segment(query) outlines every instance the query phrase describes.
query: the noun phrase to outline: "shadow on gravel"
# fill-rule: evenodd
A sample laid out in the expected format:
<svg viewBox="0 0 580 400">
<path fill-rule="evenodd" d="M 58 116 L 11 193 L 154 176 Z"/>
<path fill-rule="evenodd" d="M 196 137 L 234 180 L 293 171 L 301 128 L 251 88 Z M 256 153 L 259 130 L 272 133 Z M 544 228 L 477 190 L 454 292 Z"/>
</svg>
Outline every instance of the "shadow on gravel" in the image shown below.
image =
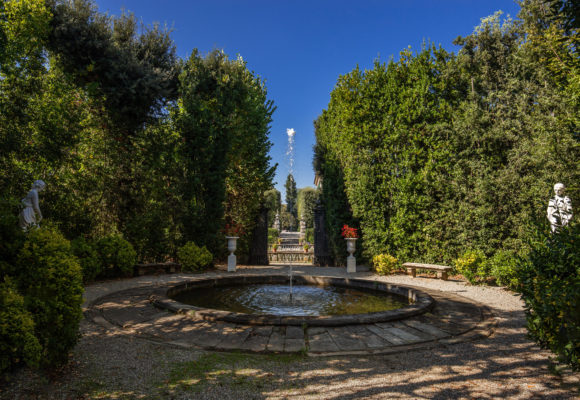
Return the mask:
<svg viewBox="0 0 580 400">
<path fill-rule="evenodd" d="M 549 353 L 541 350 L 526 338 L 523 313 L 493 310 L 500 327 L 490 338 L 448 346 L 438 345 L 432 349 L 382 356 L 336 356 L 321 358 L 310 358 L 299 355 L 251 355 L 240 353 L 220 353 L 180 349 L 132 337 L 128 334 L 108 333 L 100 326 L 83 321 L 83 335 L 70 365 L 51 380 L 37 373 L 22 370 L 12 376 L 12 381 L 0 385 L 0 398 L 5 399 L 204 399 L 264 399 L 268 398 L 325 399 L 383 398 L 388 399 L 480 399 L 497 398 L 546 399 L 573 399 L 578 397 L 578 374 L 568 374 L 561 379 L 549 374 L 548 367 Z"/>
</svg>

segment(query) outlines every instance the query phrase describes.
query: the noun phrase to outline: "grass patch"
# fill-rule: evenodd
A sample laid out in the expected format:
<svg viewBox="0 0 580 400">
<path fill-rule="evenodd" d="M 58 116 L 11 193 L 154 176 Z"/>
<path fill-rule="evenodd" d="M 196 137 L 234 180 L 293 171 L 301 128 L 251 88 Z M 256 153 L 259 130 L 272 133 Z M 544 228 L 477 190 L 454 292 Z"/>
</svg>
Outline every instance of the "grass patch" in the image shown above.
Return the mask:
<svg viewBox="0 0 580 400">
<path fill-rule="evenodd" d="M 285 371 L 289 365 L 299 362 L 305 358 L 301 354 L 284 354 L 252 355 L 235 353 L 210 353 L 201 355 L 197 360 L 170 364 L 168 378 L 158 387 L 168 393 L 178 391 L 199 392 L 211 385 L 217 385 L 241 389 L 245 391 L 257 393 L 270 386 L 280 387 L 289 385 L 285 378 Z"/>
</svg>

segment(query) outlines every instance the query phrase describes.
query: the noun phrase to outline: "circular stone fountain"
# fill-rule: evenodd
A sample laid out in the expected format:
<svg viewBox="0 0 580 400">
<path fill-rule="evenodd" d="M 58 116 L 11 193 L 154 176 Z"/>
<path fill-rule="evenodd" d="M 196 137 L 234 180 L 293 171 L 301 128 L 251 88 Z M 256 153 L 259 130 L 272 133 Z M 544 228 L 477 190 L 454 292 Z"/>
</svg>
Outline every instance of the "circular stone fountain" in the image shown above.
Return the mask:
<svg viewBox="0 0 580 400">
<path fill-rule="evenodd" d="M 222 289 L 260 285 L 270 288 L 288 284 L 289 275 L 273 275 L 256 270 L 249 274 L 221 275 L 210 273 L 196 275 L 170 275 L 150 278 L 144 277 L 88 287 L 86 292 L 85 317 L 108 332 L 133 338 L 139 338 L 178 347 L 222 351 L 293 353 L 299 352 L 314 356 L 334 354 L 388 354 L 485 338 L 493 332 L 496 321 L 488 307 L 454 293 L 392 284 L 380 281 L 340 277 L 340 269 L 326 268 L 312 269 L 328 276 L 295 275 L 292 280 L 294 288 L 314 289 L 361 290 L 361 297 L 389 292 L 403 297 L 407 303 L 398 309 L 346 315 L 329 315 L 324 310 L 315 315 L 297 315 L 292 309 L 288 314 L 276 315 L 270 308 L 254 314 L 223 310 L 213 307 L 188 305 L 178 301 L 180 294 L 191 290 Z M 277 292 L 281 304 L 288 300 L 287 285 L 282 292 L 273 290 L 273 308 L 280 308 L 275 299 Z M 300 292 L 295 290 L 294 295 L 298 298 Z"/>
<path fill-rule="evenodd" d="M 151 300 L 158 307 L 178 313 L 190 314 L 199 319 L 255 325 L 336 326 L 375 323 L 400 320 L 424 313 L 432 307 L 433 299 L 427 294 L 417 289 L 380 282 L 358 279 L 301 275 L 291 278 L 285 275 L 238 275 L 215 278 L 202 278 L 184 282 L 169 288 L 164 295 L 153 296 Z"/>
</svg>

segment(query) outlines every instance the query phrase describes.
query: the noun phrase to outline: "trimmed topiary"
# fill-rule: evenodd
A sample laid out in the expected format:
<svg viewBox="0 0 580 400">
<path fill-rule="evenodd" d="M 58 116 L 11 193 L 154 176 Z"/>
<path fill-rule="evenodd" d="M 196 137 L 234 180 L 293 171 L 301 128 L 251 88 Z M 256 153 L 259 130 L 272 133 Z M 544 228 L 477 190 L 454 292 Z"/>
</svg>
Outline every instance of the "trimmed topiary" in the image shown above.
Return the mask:
<svg viewBox="0 0 580 400">
<path fill-rule="evenodd" d="M 78 259 L 82 269 L 83 275 L 83 281 L 85 284 L 93 281 L 102 273 L 103 266 L 97 252 L 91 243 L 87 241 L 84 238 L 80 237 L 71 241 L 71 248 L 74 254 Z"/>
<path fill-rule="evenodd" d="M 81 309 L 83 289 L 81 268 L 77 259 L 72 253 L 69 242 L 56 230 L 44 228 L 31 230 L 23 246 L 18 255 L 17 264 L 19 273 L 18 280 L 19 291 L 23 295 L 26 307 L 33 317 L 35 326 L 35 335 L 42 347 L 41 366 L 50 367 L 58 365 L 67 361 L 69 352 L 77 342 L 79 324 L 82 317 Z"/>
<path fill-rule="evenodd" d="M 376 272 L 380 275 L 387 275 L 391 273 L 399 267 L 398 260 L 393 256 L 389 254 L 381 254 L 373 256 L 373 265 Z"/>
<path fill-rule="evenodd" d="M 213 260 L 213 256 L 205 246 L 200 248 L 193 242 L 188 242 L 178 250 L 177 255 L 183 271 L 186 272 L 194 272 L 201 271 L 209 267 Z"/>
<path fill-rule="evenodd" d="M 39 363 L 42 349 L 35 335 L 34 322 L 30 313 L 26 310 L 23 297 L 17 292 L 16 287 L 10 280 L 5 280 L 7 281 L 0 284 L 0 374 L 16 365 L 23 363 L 31 367 L 36 367 Z"/>
<path fill-rule="evenodd" d="M 133 275 L 133 267 L 136 261 L 136 253 L 132 245 L 120 236 L 116 234 L 104 237 L 98 240 L 96 244 L 96 249 L 102 265 L 102 270 L 103 276 L 108 278 L 123 277 L 129 277 Z"/>
</svg>

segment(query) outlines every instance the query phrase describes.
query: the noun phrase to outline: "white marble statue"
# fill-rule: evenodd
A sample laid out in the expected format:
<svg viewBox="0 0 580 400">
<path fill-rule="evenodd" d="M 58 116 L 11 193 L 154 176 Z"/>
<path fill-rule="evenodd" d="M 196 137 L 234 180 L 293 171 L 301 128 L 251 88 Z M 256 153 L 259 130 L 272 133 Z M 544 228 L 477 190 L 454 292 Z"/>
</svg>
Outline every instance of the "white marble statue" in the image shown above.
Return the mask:
<svg viewBox="0 0 580 400">
<path fill-rule="evenodd" d="M 557 183 L 554 187 L 555 196 L 549 200 L 547 211 L 547 217 L 551 225 L 552 232 L 555 232 L 559 228 L 568 224 L 572 217 L 572 206 L 570 198 L 564 195 L 565 187 L 562 183 Z"/>
<path fill-rule="evenodd" d="M 37 227 L 42 219 L 42 214 L 39 205 L 38 193 L 45 189 L 45 183 L 41 180 L 36 180 L 33 184 L 31 189 L 22 201 L 23 209 L 20 214 L 20 227 L 25 231 L 32 227 Z"/>
</svg>

